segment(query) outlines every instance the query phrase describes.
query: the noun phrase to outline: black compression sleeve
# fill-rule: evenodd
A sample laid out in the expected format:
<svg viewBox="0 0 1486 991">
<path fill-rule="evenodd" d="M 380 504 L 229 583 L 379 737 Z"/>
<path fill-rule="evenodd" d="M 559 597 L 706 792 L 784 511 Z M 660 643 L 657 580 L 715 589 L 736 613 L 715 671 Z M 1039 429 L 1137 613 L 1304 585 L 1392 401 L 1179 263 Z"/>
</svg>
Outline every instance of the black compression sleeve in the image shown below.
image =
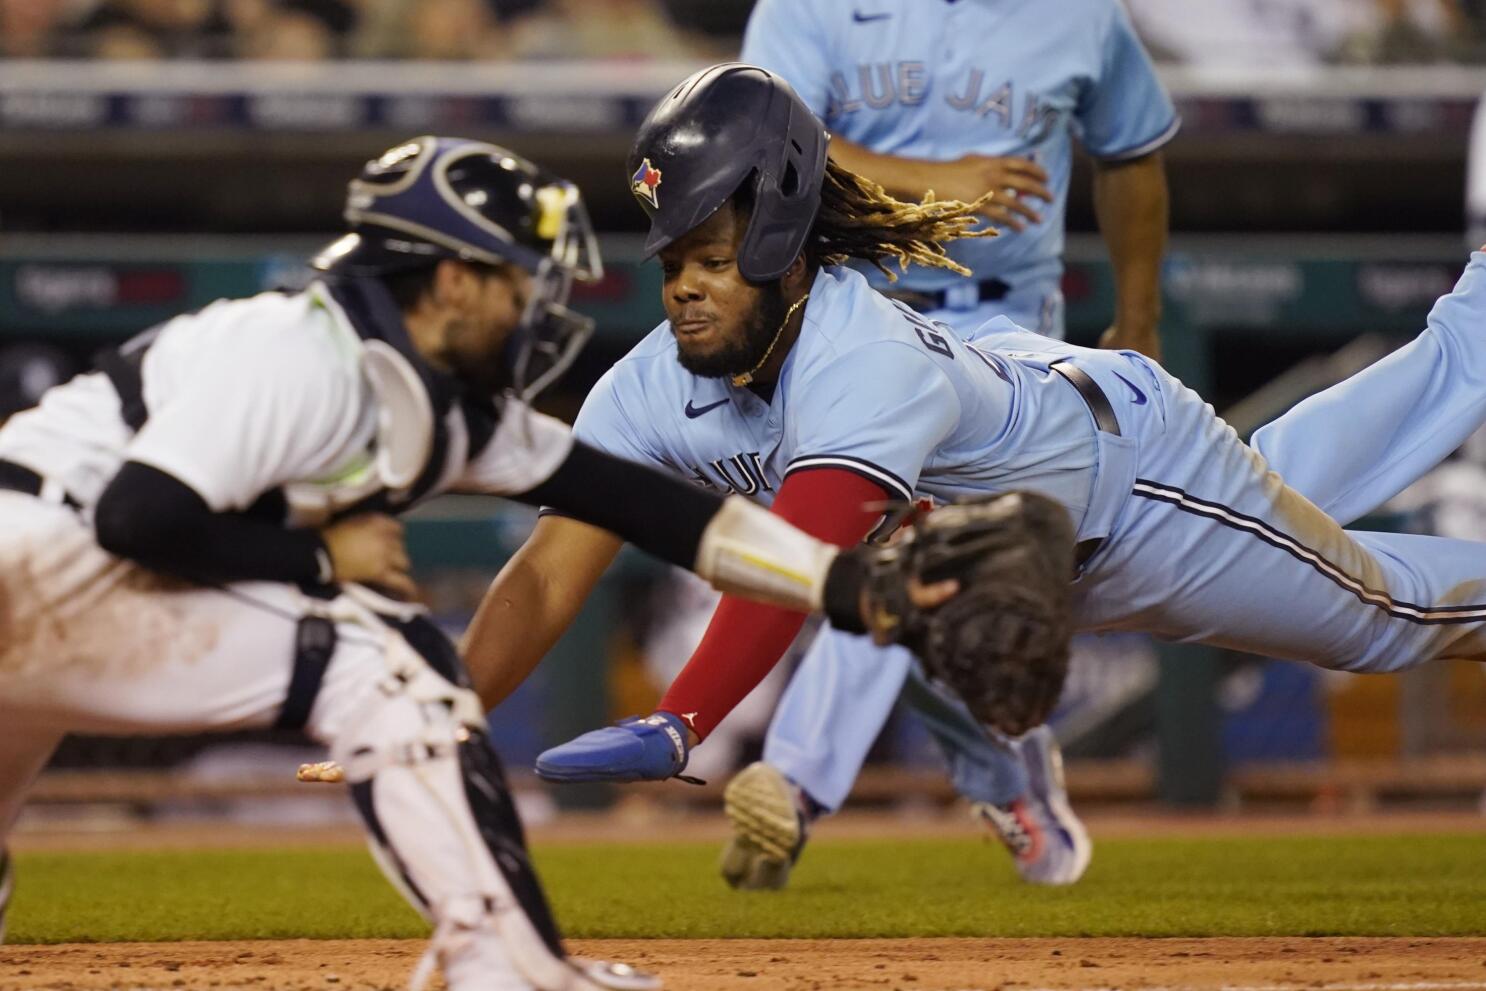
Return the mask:
<svg viewBox="0 0 1486 991">
<path fill-rule="evenodd" d="M 859 547 L 839 553 L 829 567 L 823 592 L 823 610 L 833 626 L 844 632 L 859 634 L 868 632 L 861 611 L 861 596 L 867 581 L 867 567 Z"/>
<path fill-rule="evenodd" d="M 721 497 L 669 473 L 609 455 L 577 441 L 568 457 L 549 478 L 528 492 L 512 497 L 533 505 L 548 506 L 558 512 L 602 528 L 671 563 L 690 570 L 695 568 L 699 545 L 705 528 L 721 506 Z"/>
<path fill-rule="evenodd" d="M 320 581 L 324 546 L 316 530 L 286 528 L 237 513 L 214 513 L 194 489 L 165 472 L 137 462 L 126 462 L 101 496 L 93 514 L 98 544 L 109 552 L 165 574 L 209 584 L 256 580 L 298 583 Z"/>
</svg>

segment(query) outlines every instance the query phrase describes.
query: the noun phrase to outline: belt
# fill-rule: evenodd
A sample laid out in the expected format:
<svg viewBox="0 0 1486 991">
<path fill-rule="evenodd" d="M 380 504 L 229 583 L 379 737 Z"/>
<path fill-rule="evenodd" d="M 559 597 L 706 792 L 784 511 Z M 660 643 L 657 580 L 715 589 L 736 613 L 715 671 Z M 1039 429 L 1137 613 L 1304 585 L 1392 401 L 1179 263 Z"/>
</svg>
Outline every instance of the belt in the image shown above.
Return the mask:
<svg viewBox="0 0 1486 991">
<path fill-rule="evenodd" d="M 1105 393 L 1092 377 L 1066 360 L 1050 365 L 1051 370 L 1057 373 L 1074 387 L 1088 407 L 1099 430 L 1117 436 L 1121 435 L 1117 417 Z M 1080 571 L 1099 549 L 1104 541 L 1103 536 L 1080 541 L 1075 548 L 1075 567 Z"/>
<path fill-rule="evenodd" d="M 38 497 L 53 504 L 64 505 L 74 509 L 80 509 L 82 505 L 60 486 L 49 481 L 33 470 L 17 463 L 0 459 L 0 490 L 15 491 Z"/>
<path fill-rule="evenodd" d="M 1085 372 L 1066 361 L 1060 361 L 1050 366 L 1051 370 L 1057 373 L 1070 383 L 1076 389 L 1091 411 L 1098 429 L 1119 437 L 1121 432 L 1114 410 L 1106 395 L 1099 385 Z"/>
<path fill-rule="evenodd" d="M 967 286 L 963 284 L 937 290 L 886 289 L 881 292 L 889 298 L 903 302 L 916 311 L 923 312 L 945 309 L 973 309 L 963 304 L 973 301 L 977 303 L 998 301 L 1006 297 L 1012 288 L 1009 284 L 997 278 L 990 278 Z M 973 297 L 967 290 L 974 289 Z"/>
</svg>

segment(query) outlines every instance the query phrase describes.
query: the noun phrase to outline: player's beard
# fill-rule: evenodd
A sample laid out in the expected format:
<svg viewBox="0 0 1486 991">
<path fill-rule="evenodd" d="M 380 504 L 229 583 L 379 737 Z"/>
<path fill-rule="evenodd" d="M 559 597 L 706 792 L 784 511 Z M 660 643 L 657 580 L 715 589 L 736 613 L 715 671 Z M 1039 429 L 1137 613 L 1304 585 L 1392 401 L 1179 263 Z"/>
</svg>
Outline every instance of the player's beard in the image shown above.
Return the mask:
<svg viewBox="0 0 1486 991">
<path fill-rule="evenodd" d="M 775 282 L 761 287 L 754 307 L 742 323 L 738 336 L 706 354 L 691 353 L 678 342 L 678 359 L 683 368 L 695 375 L 707 378 L 730 377 L 754 370 L 768 351 L 789 313 L 781 283 Z"/>
<path fill-rule="evenodd" d="M 496 395 L 512 384 L 508 351 L 512 334 L 502 339 L 495 334 L 485 320 L 472 316 L 455 316 L 445 327 L 445 341 L 441 356 L 450 372 L 476 395 Z"/>
</svg>

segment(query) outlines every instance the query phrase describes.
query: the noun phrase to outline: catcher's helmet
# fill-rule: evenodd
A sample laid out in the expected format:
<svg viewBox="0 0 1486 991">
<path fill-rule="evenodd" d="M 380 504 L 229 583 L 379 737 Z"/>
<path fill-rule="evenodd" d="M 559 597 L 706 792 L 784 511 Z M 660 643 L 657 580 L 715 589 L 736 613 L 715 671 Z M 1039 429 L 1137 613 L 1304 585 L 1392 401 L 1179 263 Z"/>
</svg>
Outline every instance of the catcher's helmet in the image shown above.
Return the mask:
<svg viewBox="0 0 1486 991">
<path fill-rule="evenodd" d="M 820 120 L 782 78 L 762 68 L 741 63 L 723 63 L 695 73 L 660 100 L 641 125 L 628 163 L 631 190 L 652 220 L 645 244 L 646 253 L 652 255 L 704 221 L 746 183 L 751 183 L 753 210 L 739 253 L 738 268 L 747 280 L 762 282 L 779 278 L 803 249 L 819 208 L 821 187 L 826 165 L 828 136 Z"/>
<path fill-rule="evenodd" d="M 379 276 L 433 266 L 444 259 L 520 267 L 533 275 L 532 297 L 507 350 L 508 376 L 518 394 L 530 399 L 564 371 L 591 334 L 594 322 L 566 308 L 573 280 L 595 280 L 603 275 L 595 237 L 577 187 L 509 151 L 491 144 L 459 138 L 423 136 L 397 146 L 367 164 L 350 184 L 344 216 L 351 230 L 313 258 L 312 267 L 336 277 Z"/>
</svg>

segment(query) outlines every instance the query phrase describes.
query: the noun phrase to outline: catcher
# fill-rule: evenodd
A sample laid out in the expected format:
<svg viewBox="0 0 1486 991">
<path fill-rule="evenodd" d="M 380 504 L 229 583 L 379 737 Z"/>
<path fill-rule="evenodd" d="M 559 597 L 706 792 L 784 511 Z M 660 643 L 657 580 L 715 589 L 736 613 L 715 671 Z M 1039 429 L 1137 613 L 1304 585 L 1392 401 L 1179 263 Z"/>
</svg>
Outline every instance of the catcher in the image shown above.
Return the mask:
<svg viewBox="0 0 1486 991">
<path fill-rule="evenodd" d="M 484 493 L 563 508 L 731 591 L 798 609 L 818 608 L 857 628 L 867 614 L 887 638 L 921 626 L 917 611 L 954 595 L 955 581 L 904 584 L 910 562 L 864 550 L 841 553 L 746 500 L 704 491 L 679 478 L 575 443 L 567 427 L 527 405 L 576 355 L 592 326 L 565 306 L 574 281 L 599 275 L 594 237 L 576 187 L 499 146 L 432 135 L 403 143 L 368 164 L 348 188 L 348 231 L 314 259 L 321 277 L 304 291 L 222 301 L 170 321 L 101 358 L 99 371 L 58 386 L 0 430 L 0 801 L 0 934 L 13 879 L 3 846 L 33 779 L 65 733 L 193 733 L 273 726 L 305 730 L 342 762 L 377 860 L 395 886 L 436 928 L 413 987 L 441 968 L 450 991 L 644 991 L 659 983 L 626 967 L 570 960 L 528 857 L 512 798 L 454 648 L 410 598 L 415 591 L 397 514 L 442 491 Z M 662 718 L 642 724 L 664 734 Z"/>
<path fill-rule="evenodd" d="M 697 73 L 660 101 L 640 129 L 628 167 L 634 194 L 651 221 L 646 247 L 660 256 L 667 321 L 612 368 L 588 397 L 574 430 L 588 444 L 772 504 L 772 511 L 825 541 L 852 546 L 875 529 L 884 498 L 949 500 L 1016 489 L 1038 493 L 1067 510 L 1075 535 L 1072 623 L 1077 629 L 1140 631 L 1361 672 L 1392 672 L 1439 657 L 1486 658 L 1486 553 L 1474 542 L 1343 530 L 1441 460 L 1486 419 L 1485 375 L 1486 255 L 1475 255 L 1455 291 L 1437 303 L 1424 334 L 1388 359 L 1306 402 L 1244 444 L 1201 398 L 1138 353 L 1083 349 L 1024 332 L 1000 317 L 981 330 L 998 334 L 996 350 L 980 348 L 874 291 L 845 263 L 950 265 L 942 245 L 975 229 L 975 203 L 903 203 L 830 160 L 822 124 L 779 77 L 755 67 L 728 63 Z M 537 771 L 553 781 L 660 779 L 682 771 L 687 751 L 673 740 L 700 741 L 778 660 L 802 623 L 800 614 L 725 597 L 702 642 L 649 721 L 599 730 L 541 755 Z M 554 513 L 547 515 L 493 585 L 468 636 L 466 658 L 486 705 L 494 705 L 522 680 L 565 627 L 620 545 L 618 537 Z M 993 727 L 1015 733 L 1045 713 L 1061 674 L 1039 654 L 1058 639 L 1056 601 L 1026 579 L 1030 616 L 1010 607 L 953 638 L 930 634 L 920 647 L 948 678 Z M 814 804 L 786 787 L 747 829 L 759 848 L 782 862 L 797 854 Z M 1010 567 L 1002 583 L 1024 580 Z"/>
</svg>

